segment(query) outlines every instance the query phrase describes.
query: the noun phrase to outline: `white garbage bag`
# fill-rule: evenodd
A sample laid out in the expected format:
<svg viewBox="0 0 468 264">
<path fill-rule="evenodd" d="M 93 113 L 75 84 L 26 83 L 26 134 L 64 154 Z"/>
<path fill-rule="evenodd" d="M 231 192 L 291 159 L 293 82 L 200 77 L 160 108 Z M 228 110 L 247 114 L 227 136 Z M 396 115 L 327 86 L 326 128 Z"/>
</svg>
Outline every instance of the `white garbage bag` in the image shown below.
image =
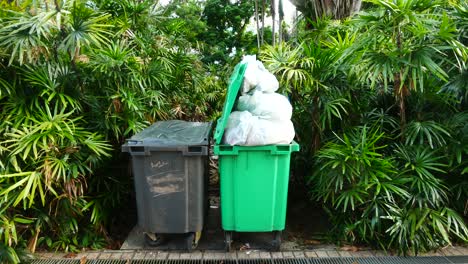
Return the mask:
<svg viewBox="0 0 468 264">
<path fill-rule="evenodd" d="M 254 88 L 258 85 L 261 79 L 260 78 L 264 71 L 267 71 L 262 63 L 262 62 L 256 60 L 256 56 L 254 55 L 247 55 L 243 57 L 242 63 L 247 63 L 246 71 L 245 71 L 242 90 L 242 94 L 244 94 L 248 92 Z"/>
<path fill-rule="evenodd" d="M 249 134 L 247 140 L 244 145 L 249 146 L 269 145 L 274 144 L 290 144 L 294 138 L 295 134 L 293 123 L 289 120 L 266 120 L 268 119 L 257 118 L 253 123 Z"/>
<path fill-rule="evenodd" d="M 255 91 L 252 95 L 243 95 L 239 97 L 237 105 L 237 111 L 249 111 L 252 115 L 260 117 L 264 119 L 277 120 L 290 120 L 292 116 L 292 106 L 289 101 L 288 98 L 283 95 L 276 93 L 263 93 L 259 91 Z"/>
<path fill-rule="evenodd" d="M 261 72 L 258 78 L 258 83 L 255 89 L 266 93 L 272 93 L 276 92 L 279 88 L 279 83 L 275 76 L 267 70 L 265 70 Z"/>
<path fill-rule="evenodd" d="M 255 122 L 254 118 L 250 112 L 246 111 L 235 111 L 230 114 L 225 128 L 224 137 L 224 143 L 228 145 L 245 145 L 247 139 L 252 127 L 253 122 Z"/>
</svg>

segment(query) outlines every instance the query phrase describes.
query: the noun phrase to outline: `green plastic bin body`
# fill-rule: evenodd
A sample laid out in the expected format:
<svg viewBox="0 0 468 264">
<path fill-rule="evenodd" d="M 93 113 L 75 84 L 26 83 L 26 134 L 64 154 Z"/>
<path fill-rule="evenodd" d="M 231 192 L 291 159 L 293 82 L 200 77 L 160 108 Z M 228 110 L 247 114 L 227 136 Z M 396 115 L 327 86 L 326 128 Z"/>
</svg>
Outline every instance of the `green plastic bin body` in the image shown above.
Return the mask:
<svg viewBox="0 0 468 264">
<path fill-rule="evenodd" d="M 214 152 L 219 158 L 222 228 L 227 231 L 252 232 L 284 231 L 285 226 L 290 163 L 291 153 L 299 150 L 299 146 L 295 141 L 288 145 L 244 146 L 221 145 L 223 133 L 229 116 L 237 100 L 245 71 L 245 64 L 238 64 L 231 77 L 222 116 L 218 121 L 214 137 L 215 141 Z"/>
<path fill-rule="evenodd" d="M 215 147 L 215 154 L 219 155 L 219 167 L 220 173 L 222 226 L 224 230 L 246 232 L 261 232 L 283 230 L 285 226 L 291 152 L 299 149 L 298 144 L 294 143 L 290 145 L 276 145 L 252 147 L 219 145 Z"/>
</svg>

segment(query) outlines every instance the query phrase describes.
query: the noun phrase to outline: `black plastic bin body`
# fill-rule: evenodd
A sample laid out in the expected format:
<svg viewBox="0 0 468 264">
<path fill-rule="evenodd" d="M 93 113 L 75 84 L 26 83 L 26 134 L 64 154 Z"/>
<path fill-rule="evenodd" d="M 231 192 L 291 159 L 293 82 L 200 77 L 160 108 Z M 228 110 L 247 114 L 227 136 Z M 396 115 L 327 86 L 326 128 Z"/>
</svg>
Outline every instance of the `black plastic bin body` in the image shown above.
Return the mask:
<svg viewBox="0 0 468 264">
<path fill-rule="evenodd" d="M 179 233 L 202 232 L 207 202 L 206 194 L 208 169 L 209 137 L 212 123 L 188 122 L 175 120 L 158 122 L 132 137 L 122 147 L 122 152 L 129 152 L 131 156 L 135 187 L 139 226 L 146 232 L 155 233 Z"/>
</svg>

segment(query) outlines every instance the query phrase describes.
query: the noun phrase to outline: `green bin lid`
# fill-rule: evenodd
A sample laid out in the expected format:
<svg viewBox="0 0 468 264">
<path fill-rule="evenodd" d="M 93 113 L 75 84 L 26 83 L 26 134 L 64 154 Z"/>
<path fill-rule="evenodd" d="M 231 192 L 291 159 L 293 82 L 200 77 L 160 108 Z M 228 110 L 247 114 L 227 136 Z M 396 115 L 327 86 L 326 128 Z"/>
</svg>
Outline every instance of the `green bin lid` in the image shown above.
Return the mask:
<svg viewBox="0 0 468 264">
<path fill-rule="evenodd" d="M 178 120 L 171 120 L 169 121 L 161 121 L 157 122 L 128 139 L 126 143 L 129 145 L 134 145 L 136 144 L 144 146 L 185 146 L 204 145 L 208 145 L 209 141 L 209 134 L 211 130 L 211 123 L 195 122 L 190 122 Z"/>
<path fill-rule="evenodd" d="M 230 76 L 228 88 L 225 101 L 221 118 L 218 120 L 214 136 L 215 141 L 216 145 L 221 143 L 224 132 L 225 127 L 226 127 L 229 116 L 231 113 L 238 95 L 240 89 L 243 83 L 243 80 L 247 65 L 246 63 L 240 63 L 235 66 L 235 68 L 231 76 Z"/>
</svg>

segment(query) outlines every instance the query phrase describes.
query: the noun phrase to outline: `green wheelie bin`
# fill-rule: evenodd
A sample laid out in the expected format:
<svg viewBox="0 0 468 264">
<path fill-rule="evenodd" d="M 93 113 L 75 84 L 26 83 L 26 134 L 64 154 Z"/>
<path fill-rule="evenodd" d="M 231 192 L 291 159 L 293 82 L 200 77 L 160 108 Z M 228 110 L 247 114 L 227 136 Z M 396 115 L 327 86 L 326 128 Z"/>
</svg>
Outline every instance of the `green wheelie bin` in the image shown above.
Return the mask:
<svg viewBox="0 0 468 264">
<path fill-rule="evenodd" d="M 222 227 L 225 232 L 225 247 L 227 251 L 231 250 L 233 232 L 273 232 L 272 249 L 278 252 L 281 244 L 281 232 L 285 227 L 288 188 L 291 153 L 299 150 L 299 145 L 295 142 L 285 145 L 241 146 L 223 145 L 222 140 L 228 118 L 237 102 L 246 68 L 246 64 L 239 63 L 235 68 L 230 78 L 225 102 L 222 115 L 217 124 L 214 136 L 215 143 L 214 148 L 214 154 L 218 155 L 219 165 Z"/>
</svg>

